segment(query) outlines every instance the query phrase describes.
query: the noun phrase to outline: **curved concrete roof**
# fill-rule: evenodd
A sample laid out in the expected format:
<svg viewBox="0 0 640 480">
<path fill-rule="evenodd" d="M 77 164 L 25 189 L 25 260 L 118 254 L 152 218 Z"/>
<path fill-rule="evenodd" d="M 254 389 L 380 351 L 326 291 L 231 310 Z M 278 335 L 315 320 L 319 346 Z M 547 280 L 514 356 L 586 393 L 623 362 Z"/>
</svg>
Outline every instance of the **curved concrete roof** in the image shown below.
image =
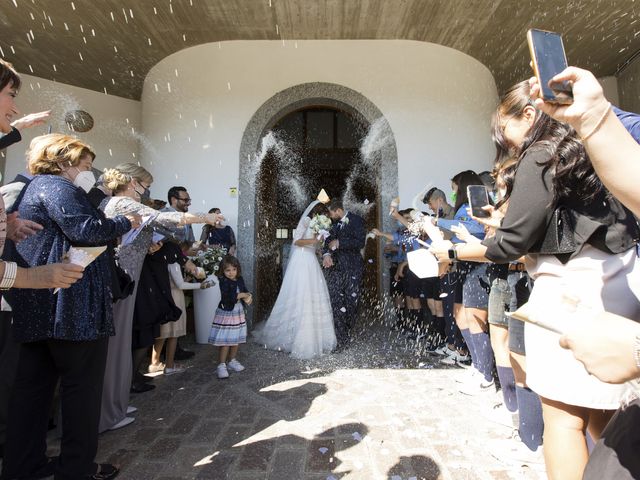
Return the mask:
<svg viewBox="0 0 640 480">
<path fill-rule="evenodd" d="M 533 27 L 563 32 L 569 63 L 592 69 L 599 76 L 612 75 L 640 49 L 639 5 L 628 0 L 236 0 L 4 0 L 0 5 L 0 56 L 13 63 L 19 71 L 37 76 L 128 98 L 139 99 L 144 79 L 151 67 L 164 58 L 182 49 L 204 43 L 231 40 L 371 39 L 405 39 L 436 43 L 462 51 L 485 64 L 494 75 L 498 88 L 502 89 L 530 74 L 525 36 L 526 29 Z"/>
</svg>

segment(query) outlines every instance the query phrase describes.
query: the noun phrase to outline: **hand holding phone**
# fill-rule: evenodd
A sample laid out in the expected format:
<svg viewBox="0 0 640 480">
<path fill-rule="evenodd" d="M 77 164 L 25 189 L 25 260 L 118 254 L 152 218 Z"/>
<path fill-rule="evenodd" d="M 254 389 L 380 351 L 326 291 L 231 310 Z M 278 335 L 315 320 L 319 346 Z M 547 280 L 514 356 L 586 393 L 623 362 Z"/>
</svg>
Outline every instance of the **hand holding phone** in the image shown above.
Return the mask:
<svg viewBox="0 0 640 480">
<path fill-rule="evenodd" d="M 567 81 L 550 84 L 550 80 L 556 75 L 564 71 L 568 65 L 561 35 L 557 33 L 535 29 L 530 29 L 527 33 L 527 38 L 531 56 L 533 68 L 541 89 L 543 99 L 548 102 L 562 104 L 571 104 L 573 101 L 573 96 L 571 84 Z"/>
<path fill-rule="evenodd" d="M 474 217 L 483 218 L 490 216 L 490 213 L 482 208 L 489 205 L 489 200 L 487 188 L 483 185 L 471 185 L 467 187 L 467 196 L 470 208 Z"/>
</svg>

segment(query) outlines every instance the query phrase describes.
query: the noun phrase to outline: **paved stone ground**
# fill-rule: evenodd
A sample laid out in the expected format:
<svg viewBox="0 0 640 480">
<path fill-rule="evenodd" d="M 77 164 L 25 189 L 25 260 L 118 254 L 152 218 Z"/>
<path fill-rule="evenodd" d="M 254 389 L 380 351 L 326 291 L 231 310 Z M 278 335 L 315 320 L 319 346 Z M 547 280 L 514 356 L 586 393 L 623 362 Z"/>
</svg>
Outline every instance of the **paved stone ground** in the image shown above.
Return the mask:
<svg viewBox="0 0 640 480">
<path fill-rule="evenodd" d="M 361 336 L 352 348 L 344 352 L 312 361 L 297 361 L 280 352 L 275 352 L 250 344 L 241 349 L 239 358 L 248 369 L 221 381 L 215 377 L 214 347 L 206 345 L 191 345 L 197 353 L 186 372 L 168 377 L 155 377 L 155 391 L 133 396 L 131 404 L 139 408 L 135 423 L 120 430 L 101 435 L 98 459 L 120 464 L 123 470 L 119 478 L 141 480 L 217 479 L 248 480 L 268 479 L 281 480 L 387 479 L 470 480 L 544 479 L 544 474 L 524 467 L 508 466 L 488 455 L 487 444 L 490 439 L 507 438 L 512 432 L 483 418 L 497 396 L 469 397 L 457 392 L 454 380 L 463 370 L 456 367 L 443 370 L 437 363 L 437 358 L 418 353 L 415 344 L 380 328 Z M 55 442 L 51 442 L 51 454 L 56 451 Z"/>
</svg>

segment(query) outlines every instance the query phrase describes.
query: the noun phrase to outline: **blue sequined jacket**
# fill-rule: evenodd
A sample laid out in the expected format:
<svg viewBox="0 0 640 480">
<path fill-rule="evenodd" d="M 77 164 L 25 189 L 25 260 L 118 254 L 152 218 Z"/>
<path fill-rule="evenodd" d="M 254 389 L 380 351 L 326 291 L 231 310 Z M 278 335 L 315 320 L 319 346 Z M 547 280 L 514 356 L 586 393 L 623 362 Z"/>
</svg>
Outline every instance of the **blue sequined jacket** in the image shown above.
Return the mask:
<svg viewBox="0 0 640 480">
<path fill-rule="evenodd" d="M 100 215 L 90 203 L 85 192 L 61 176 L 49 175 L 37 175 L 29 184 L 18 209 L 20 218 L 34 221 L 44 226 L 43 230 L 20 242 L 12 259 L 24 268 L 59 262 L 70 246 L 101 246 L 132 229 L 129 220 L 123 216 L 108 219 Z M 110 285 L 111 280 L 107 256 L 103 252 L 84 271 L 83 278 L 67 289 L 62 289 L 55 295 L 52 289 L 12 289 L 7 292 L 7 298 L 13 310 L 13 333 L 17 342 L 30 342 L 48 339 L 83 341 L 114 335 L 112 300 Z"/>
</svg>

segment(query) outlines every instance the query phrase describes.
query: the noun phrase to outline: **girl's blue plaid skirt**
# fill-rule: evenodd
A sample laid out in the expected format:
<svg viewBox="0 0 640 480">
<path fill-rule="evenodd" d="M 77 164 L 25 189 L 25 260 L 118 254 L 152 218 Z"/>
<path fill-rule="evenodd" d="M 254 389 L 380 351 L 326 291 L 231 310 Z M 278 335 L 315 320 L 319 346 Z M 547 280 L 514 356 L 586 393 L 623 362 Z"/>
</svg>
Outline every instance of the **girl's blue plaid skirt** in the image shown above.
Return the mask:
<svg viewBox="0 0 640 480">
<path fill-rule="evenodd" d="M 238 301 L 232 311 L 228 311 L 218 308 L 215 315 L 209 337 L 208 343 L 217 346 L 233 346 L 242 343 L 246 343 L 247 330 L 244 311 L 242 303 Z"/>
</svg>

